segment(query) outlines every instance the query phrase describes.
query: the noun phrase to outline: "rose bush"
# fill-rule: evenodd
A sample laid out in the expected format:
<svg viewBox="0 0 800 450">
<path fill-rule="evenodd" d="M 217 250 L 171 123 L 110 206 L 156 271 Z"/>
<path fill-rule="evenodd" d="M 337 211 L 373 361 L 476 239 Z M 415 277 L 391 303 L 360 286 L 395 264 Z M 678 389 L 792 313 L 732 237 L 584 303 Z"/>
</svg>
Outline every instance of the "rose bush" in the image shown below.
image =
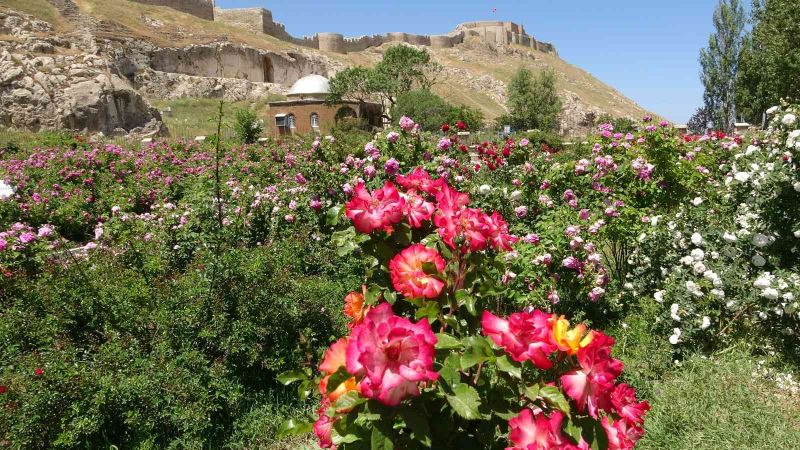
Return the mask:
<svg viewBox="0 0 800 450">
<path fill-rule="evenodd" d="M 571 328 L 565 317 L 535 309 L 516 312 L 504 319 L 489 310 L 513 308 L 514 304 L 503 299 L 498 278 L 504 271 L 504 257 L 518 242 L 501 215 L 470 207 L 470 196 L 451 187 L 444 178 L 432 178 L 420 167 L 407 174 L 396 178 L 405 191 L 400 191 L 390 182 L 370 193 L 360 184 L 343 210 L 354 226 L 336 233 L 340 248 L 364 252 L 369 279 L 363 293 L 353 292 L 345 299 L 344 311 L 352 318 L 349 335 L 336 341 L 326 352 L 319 367 L 322 376 L 316 382 L 321 399 L 314 427 L 295 423 L 286 426 L 288 431 L 304 432 L 312 427 L 321 447 L 345 449 L 372 448 L 505 448 L 509 449 L 582 448 L 631 448 L 643 435 L 644 416 L 650 405 L 637 399 L 632 388 L 617 381 L 624 365 L 610 355 L 615 339 L 581 324 Z M 287 383 L 300 382 L 299 392 L 307 393 L 314 382 L 307 371 L 285 373 L 281 379 Z M 427 204 L 424 221 L 404 204 L 412 196 L 416 205 Z"/>
</svg>

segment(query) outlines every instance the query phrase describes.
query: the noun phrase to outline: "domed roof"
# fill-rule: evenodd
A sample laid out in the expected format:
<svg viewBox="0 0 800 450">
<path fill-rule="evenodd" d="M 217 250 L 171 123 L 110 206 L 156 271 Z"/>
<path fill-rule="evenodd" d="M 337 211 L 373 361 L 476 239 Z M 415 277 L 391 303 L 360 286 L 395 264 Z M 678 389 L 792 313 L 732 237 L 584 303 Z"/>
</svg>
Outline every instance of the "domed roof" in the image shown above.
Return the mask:
<svg viewBox="0 0 800 450">
<path fill-rule="evenodd" d="M 306 97 L 325 96 L 330 93 L 329 80 L 323 76 L 312 74 L 301 78 L 294 83 L 288 94 L 291 97 Z"/>
</svg>

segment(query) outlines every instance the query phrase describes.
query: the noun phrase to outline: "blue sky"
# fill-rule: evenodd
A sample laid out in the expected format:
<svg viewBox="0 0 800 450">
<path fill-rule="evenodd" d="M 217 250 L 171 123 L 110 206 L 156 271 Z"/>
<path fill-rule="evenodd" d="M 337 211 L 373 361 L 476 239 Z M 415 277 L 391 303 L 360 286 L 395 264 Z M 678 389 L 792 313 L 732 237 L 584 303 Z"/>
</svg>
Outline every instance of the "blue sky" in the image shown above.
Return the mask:
<svg viewBox="0 0 800 450">
<path fill-rule="evenodd" d="M 217 0 L 217 5 L 224 8 L 260 6 L 272 10 L 274 19 L 287 25 L 287 31 L 297 36 L 326 31 L 357 35 L 399 31 L 422 34 L 440 34 L 452 30 L 458 23 L 477 20 L 510 20 L 520 23 L 537 39 L 554 43 L 563 59 L 588 71 L 646 108 L 676 122 L 685 123 L 702 101 L 702 88 L 699 81 L 697 56 L 700 48 L 707 44 L 708 36 L 712 29 L 711 17 L 717 0 L 611 0 L 601 1 L 579 0 L 486 0 L 438 0 L 373 1 L 355 0 L 341 1 L 297 0 L 276 2 L 263 0 Z"/>
</svg>

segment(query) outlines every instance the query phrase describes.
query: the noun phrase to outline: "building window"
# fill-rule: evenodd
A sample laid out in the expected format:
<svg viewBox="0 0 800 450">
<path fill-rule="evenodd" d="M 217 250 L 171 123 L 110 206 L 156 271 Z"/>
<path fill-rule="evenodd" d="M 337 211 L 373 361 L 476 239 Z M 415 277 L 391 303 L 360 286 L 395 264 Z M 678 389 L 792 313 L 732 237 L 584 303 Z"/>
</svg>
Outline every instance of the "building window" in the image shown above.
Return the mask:
<svg viewBox="0 0 800 450">
<path fill-rule="evenodd" d="M 319 115 L 316 113 L 312 113 L 310 117 L 311 127 L 314 128 L 319 128 Z"/>
<path fill-rule="evenodd" d="M 296 127 L 296 122 L 294 114 L 290 114 L 286 116 L 286 120 L 287 126 L 290 129 L 294 130 Z"/>
</svg>

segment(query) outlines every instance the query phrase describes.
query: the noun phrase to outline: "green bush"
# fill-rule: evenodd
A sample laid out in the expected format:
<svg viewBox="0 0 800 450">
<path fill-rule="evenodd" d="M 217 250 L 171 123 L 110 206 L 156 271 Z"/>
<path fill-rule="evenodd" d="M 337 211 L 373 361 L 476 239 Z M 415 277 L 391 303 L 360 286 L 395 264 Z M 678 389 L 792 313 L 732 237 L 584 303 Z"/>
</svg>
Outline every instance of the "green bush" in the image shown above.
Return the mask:
<svg viewBox="0 0 800 450">
<path fill-rule="evenodd" d="M 236 111 L 235 116 L 234 130 L 239 141 L 245 144 L 251 144 L 256 142 L 263 132 L 263 121 L 260 120 L 255 112 L 249 109 L 240 109 Z"/>
<path fill-rule="evenodd" d="M 414 118 L 424 131 L 438 131 L 444 123 L 453 126 L 459 121 L 463 121 L 470 130 L 480 130 L 483 126 L 483 115 L 480 111 L 464 106 L 454 106 L 434 93 L 428 90 L 415 90 L 399 95 L 391 112 L 393 118 L 398 119 L 403 116 Z"/>
</svg>

